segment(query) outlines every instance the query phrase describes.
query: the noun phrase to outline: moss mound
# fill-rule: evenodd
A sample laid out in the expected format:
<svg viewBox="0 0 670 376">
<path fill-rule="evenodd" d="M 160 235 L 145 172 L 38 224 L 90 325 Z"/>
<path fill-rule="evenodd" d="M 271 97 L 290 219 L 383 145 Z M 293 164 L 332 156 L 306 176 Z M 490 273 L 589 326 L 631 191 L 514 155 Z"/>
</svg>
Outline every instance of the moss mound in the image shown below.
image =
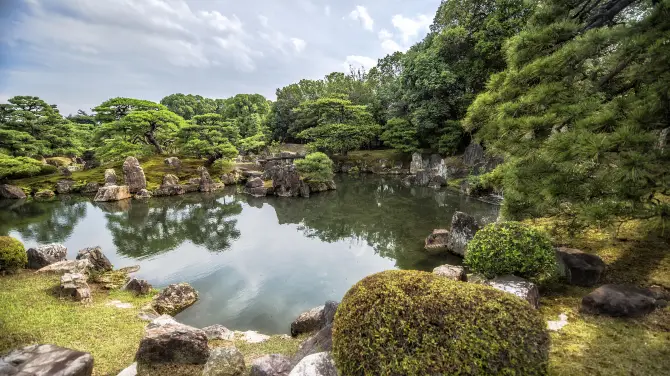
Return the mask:
<svg viewBox="0 0 670 376">
<path fill-rule="evenodd" d="M 27 263 L 27 255 L 23 244 L 17 239 L 7 236 L 0 236 L 0 272 L 13 273 L 19 269 L 24 268 Z"/>
<path fill-rule="evenodd" d="M 367 375 L 547 375 L 549 338 L 542 317 L 526 303 L 508 294 L 485 286 L 452 281 L 425 272 L 411 271 L 385 271 L 365 278 L 352 287 L 346 294 L 338 308 L 333 327 L 333 357 L 341 374 L 350 376 Z"/>
<path fill-rule="evenodd" d="M 483 274 L 490 278 L 497 276 L 512 274 L 538 282 L 542 282 L 552 278 L 557 274 L 557 263 L 554 249 L 548 234 L 519 222 L 502 222 L 491 224 L 480 230 L 468 244 L 464 262 L 472 271 Z"/>
</svg>

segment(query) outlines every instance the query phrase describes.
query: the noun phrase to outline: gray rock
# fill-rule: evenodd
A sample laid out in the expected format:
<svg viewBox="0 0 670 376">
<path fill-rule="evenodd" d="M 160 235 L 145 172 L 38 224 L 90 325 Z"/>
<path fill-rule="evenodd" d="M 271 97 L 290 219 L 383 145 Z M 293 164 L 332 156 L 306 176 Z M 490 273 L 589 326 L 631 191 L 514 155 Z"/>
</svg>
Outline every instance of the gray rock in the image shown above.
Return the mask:
<svg viewBox="0 0 670 376">
<path fill-rule="evenodd" d="M 447 246 L 450 251 L 461 256 L 465 256 L 467 244 L 474 236 L 476 232 L 481 228 L 473 217 L 462 212 L 455 212 L 452 218 L 451 228 L 449 235 Z"/>
<path fill-rule="evenodd" d="M 292 368 L 300 362 L 304 357 L 314 354 L 326 351 L 332 351 L 332 323 L 317 332 L 316 334 L 302 342 L 299 349 L 293 357 L 291 361 Z"/>
<path fill-rule="evenodd" d="M 142 189 L 136 194 L 134 196 L 135 199 L 147 199 L 152 197 L 151 193 L 146 189 Z"/>
<path fill-rule="evenodd" d="M 71 166 L 62 166 L 64 167 L 59 167 L 58 170 L 64 177 L 68 177 L 68 178 L 72 176 L 72 172 L 77 170 L 71 168 Z"/>
<path fill-rule="evenodd" d="M 295 337 L 300 334 L 313 332 L 319 330 L 325 326 L 325 319 L 324 312 L 325 306 L 318 306 L 300 314 L 291 324 L 291 329 L 290 327 L 291 335 Z"/>
<path fill-rule="evenodd" d="M 137 295 L 145 295 L 149 293 L 153 286 L 143 279 L 131 278 L 127 284 L 123 288 L 123 290 L 134 292 Z"/>
<path fill-rule="evenodd" d="M 187 283 L 171 284 L 159 293 L 152 301 L 152 307 L 160 314 L 164 314 L 175 315 L 192 305 L 197 301 L 198 297 L 197 291 Z"/>
<path fill-rule="evenodd" d="M 135 359 L 138 363 L 138 367 L 167 364 L 201 365 L 207 363 L 210 353 L 207 343 L 207 337 L 203 331 L 186 325 L 175 322 L 169 322 L 159 326 L 148 327 L 136 353 Z"/>
<path fill-rule="evenodd" d="M 200 178 L 199 187 L 200 192 L 211 192 L 213 189 L 213 185 L 214 183 L 210 176 L 210 175 L 206 167 L 201 167 L 197 168 L 200 174 Z"/>
<path fill-rule="evenodd" d="M 77 274 L 87 274 L 91 272 L 92 266 L 89 260 L 84 259 L 82 260 L 65 260 L 54 263 L 42 268 L 37 271 L 37 273 L 44 273 L 59 274 L 61 275 L 66 273 Z"/>
<path fill-rule="evenodd" d="M 234 340 L 234 332 L 223 326 L 218 324 L 215 324 L 202 329 L 207 336 L 209 340 L 223 340 L 230 341 Z"/>
<path fill-rule="evenodd" d="M 186 193 L 186 189 L 185 186 L 179 185 L 179 181 L 178 177 L 172 174 L 164 175 L 162 183 L 159 189 L 155 190 L 154 193 L 155 196 L 167 196 L 182 195 Z"/>
<path fill-rule="evenodd" d="M 24 192 L 19 187 L 11 185 L 3 184 L 4 185 L 0 185 L 0 198 L 9 199 L 22 199 L 26 198 L 26 196 Z"/>
<path fill-rule="evenodd" d="M 253 178 L 249 180 L 248 180 L 246 184 L 245 185 L 246 188 L 259 188 L 264 186 L 264 183 L 262 179 L 258 178 Z"/>
<path fill-rule="evenodd" d="M 129 190 L 129 186 L 119 186 L 114 185 L 110 186 L 100 187 L 93 201 L 101 202 L 114 201 L 118 201 L 131 198 L 132 196 Z"/>
<path fill-rule="evenodd" d="M 35 248 L 31 248 L 27 250 L 27 255 L 28 261 L 27 268 L 36 270 L 66 259 L 67 249 L 63 244 L 55 244 L 41 245 Z"/>
<path fill-rule="evenodd" d="M 164 160 L 164 162 L 165 164 L 176 169 L 182 168 L 181 167 L 181 161 L 176 157 L 169 157 Z"/>
<path fill-rule="evenodd" d="M 289 376 L 339 376 L 333 360 L 329 352 L 320 352 L 322 353 L 312 354 L 302 359 L 292 370 L 289 374 Z"/>
<path fill-rule="evenodd" d="M 445 277 L 455 281 L 466 281 L 466 274 L 464 268 L 460 266 L 445 264 L 446 265 L 439 266 L 433 269 L 433 273 L 439 276 Z"/>
<path fill-rule="evenodd" d="M 592 286 L 598 283 L 607 266 L 600 257 L 596 255 L 586 253 L 576 249 L 560 247 L 556 251 L 560 273 L 566 280 L 570 284 L 581 286 Z"/>
<path fill-rule="evenodd" d="M 134 194 L 147 187 L 145 175 L 143 169 L 140 165 L 138 160 L 134 157 L 127 157 L 123 165 L 124 179 L 125 183 L 128 187 L 131 194 Z"/>
<path fill-rule="evenodd" d="M 53 191 L 46 189 L 45 190 L 37 191 L 39 192 L 35 193 L 35 198 L 42 199 L 47 199 L 52 198 L 56 195 L 55 194 Z"/>
<path fill-rule="evenodd" d="M 97 193 L 100 187 L 100 185 L 96 182 L 90 182 L 92 183 L 88 183 L 82 188 L 81 193 L 84 194 L 93 194 Z"/>
<path fill-rule="evenodd" d="M 470 167 L 476 166 L 484 161 L 484 150 L 482 146 L 477 143 L 471 143 L 466 149 L 463 155 L 463 160 L 464 164 Z"/>
<path fill-rule="evenodd" d="M 425 240 L 424 249 L 430 253 L 440 253 L 444 252 L 448 250 L 447 245 L 449 238 L 449 230 L 443 229 L 435 229 Z"/>
<path fill-rule="evenodd" d="M 294 165 L 290 165 L 286 166 L 279 166 L 275 168 L 272 178 L 274 191 L 274 194 L 281 197 L 309 197 L 310 190 L 308 185 L 303 181 Z"/>
<path fill-rule="evenodd" d="M 323 182 L 308 182 L 307 184 L 309 188 L 309 192 L 312 193 L 323 192 L 336 189 L 336 185 L 334 181 L 332 179 L 331 181 Z"/>
<path fill-rule="evenodd" d="M 61 295 L 71 297 L 76 301 L 80 301 L 86 303 L 92 302 L 92 298 L 89 286 L 86 281 L 86 276 L 83 274 L 76 274 L 67 273 L 61 276 L 60 283 Z"/>
<path fill-rule="evenodd" d="M 113 266 L 106 256 L 102 252 L 101 247 L 88 247 L 90 248 L 85 248 L 79 251 L 76 257 L 77 260 L 81 260 L 86 259 L 90 261 L 93 270 L 97 272 L 104 272 L 113 270 Z"/>
<path fill-rule="evenodd" d="M 428 187 L 437 189 L 447 185 L 447 183 L 446 179 L 442 176 L 438 175 L 435 175 L 431 177 L 429 182 L 428 183 Z"/>
<path fill-rule="evenodd" d="M 608 284 L 600 287 L 590 293 L 583 298 L 581 304 L 581 311 L 587 313 L 599 315 L 606 315 L 616 317 L 635 317 L 644 315 L 652 312 L 656 307 L 656 302 L 651 291 L 633 286 Z"/>
<path fill-rule="evenodd" d="M 251 195 L 255 197 L 264 197 L 268 195 L 270 193 L 268 188 L 263 187 L 251 188 L 245 187 L 244 189 L 244 193 L 247 194 Z"/>
<path fill-rule="evenodd" d="M 246 372 L 246 368 L 243 355 L 235 347 L 223 347 L 212 349 L 208 360 L 202 374 L 204 376 L 243 376 Z"/>
<path fill-rule="evenodd" d="M 59 194 L 67 194 L 72 192 L 74 187 L 75 182 L 73 180 L 65 179 L 61 179 L 63 180 L 59 180 L 56 184 L 56 192 Z"/>
<path fill-rule="evenodd" d="M 93 358 L 90 353 L 83 352 L 51 345 L 32 345 L 18 350 L 14 350 L 4 357 L 0 359 L 0 375 L 33 376 L 91 376 L 93 368 Z M 3 369 L 2 363 L 6 364 Z"/>
<path fill-rule="evenodd" d="M 495 278 L 484 283 L 496 289 L 513 294 L 526 301 L 535 309 L 539 308 L 540 296 L 538 287 L 533 283 L 517 276 L 508 275 Z"/>
<path fill-rule="evenodd" d="M 165 314 L 158 316 L 151 320 L 151 322 L 146 326 L 146 330 L 159 328 L 168 325 L 177 325 L 181 324 L 177 322 L 172 316 Z"/>
<path fill-rule="evenodd" d="M 339 302 L 333 301 L 327 301 L 324 306 L 324 323 L 325 325 L 329 325 L 333 323 L 336 312 L 339 305 Z"/>
<path fill-rule="evenodd" d="M 417 186 L 427 186 L 430 182 L 432 177 L 430 172 L 425 170 L 420 170 L 415 174 L 413 184 Z"/>
<path fill-rule="evenodd" d="M 236 185 L 239 181 L 239 176 L 234 172 L 230 172 L 232 173 L 223 174 L 221 177 L 221 181 L 226 185 Z"/>
<path fill-rule="evenodd" d="M 423 159 L 421 153 L 416 152 L 412 154 L 412 160 L 410 164 L 410 174 L 415 174 L 421 170 L 422 170 L 426 167 L 423 164 Z"/>
<path fill-rule="evenodd" d="M 117 376 L 136 376 L 137 374 L 137 363 L 135 362 L 120 372 Z"/>
<path fill-rule="evenodd" d="M 104 176 L 105 182 L 104 186 L 116 186 L 117 184 L 117 179 L 118 181 L 117 175 L 114 169 L 106 169 L 104 173 Z"/>
<path fill-rule="evenodd" d="M 254 360 L 251 367 L 250 376 L 287 376 L 292 369 L 290 359 L 280 354 L 270 354 Z"/>
</svg>

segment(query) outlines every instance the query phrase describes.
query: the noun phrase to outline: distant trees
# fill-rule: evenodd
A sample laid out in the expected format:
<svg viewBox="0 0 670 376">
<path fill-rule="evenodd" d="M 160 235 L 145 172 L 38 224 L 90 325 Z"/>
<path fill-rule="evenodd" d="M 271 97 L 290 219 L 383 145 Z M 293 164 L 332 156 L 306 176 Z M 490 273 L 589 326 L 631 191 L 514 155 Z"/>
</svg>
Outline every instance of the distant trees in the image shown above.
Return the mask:
<svg viewBox="0 0 670 376">
<path fill-rule="evenodd" d="M 182 127 L 179 131 L 178 137 L 179 141 L 179 146 L 183 153 L 199 158 L 207 158 L 208 165 L 212 164 L 217 160 L 223 158 L 231 159 L 237 156 L 238 151 L 234 146 L 240 138 L 239 130 L 232 121 L 226 121 L 222 115 L 217 114 L 195 115 L 190 123 Z"/>
</svg>

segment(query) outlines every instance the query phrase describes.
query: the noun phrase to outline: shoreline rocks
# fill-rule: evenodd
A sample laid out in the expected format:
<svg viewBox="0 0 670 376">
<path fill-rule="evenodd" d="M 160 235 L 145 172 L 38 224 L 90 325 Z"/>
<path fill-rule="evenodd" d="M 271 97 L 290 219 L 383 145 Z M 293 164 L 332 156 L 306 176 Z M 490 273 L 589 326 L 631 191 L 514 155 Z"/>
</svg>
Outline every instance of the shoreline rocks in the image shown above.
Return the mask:
<svg viewBox="0 0 670 376">
<path fill-rule="evenodd" d="M 292 336 L 295 337 L 300 334 L 313 332 L 322 329 L 326 323 L 325 314 L 324 316 L 325 304 L 311 309 L 308 311 L 302 313 L 291 323 L 290 330 Z"/>
<path fill-rule="evenodd" d="M 451 230 L 449 232 L 447 246 L 450 252 L 457 254 L 461 256 L 465 256 L 467 244 L 472 240 L 475 234 L 480 228 L 480 227 L 474 217 L 465 213 L 457 211 L 454 214 L 452 218 Z"/>
<path fill-rule="evenodd" d="M 540 296 L 538 287 L 533 283 L 517 276 L 510 275 L 506 276 L 501 276 L 485 282 L 485 284 L 499 290 L 515 295 L 528 302 L 533 308 L 538 309 L 540 302 Z"/>
<path fill-rule="evenodd" d="M 130 194 L 136 194 L 141 190 L 147 187 L 145 175 L 143 169 L 140 165 L 139 161 L 134 157 L 127 157 L 123 164 L 124 180 L 125 183 L 128 187 Z"/>
<path fill-rule="evenodd" d="M 0 359 L 0 374 L 5 375 L 23 375 L 46 376 L 52 375 L 75 376 L 88 376 L 92 375 L 94 361 L 93 356 L 89 353 L 65 348 L 53 345 L 44 344 L 42 345 L 31 345 L 11 352 Z"/>
<path fill-rule="evenodd" d="M 203 371 L 201 376 L 243 376 L 246 372 L 246 366 L 244 360 L 244 356 L 234 347 L 219 347 L 211 350 Z"/>
<path fill-rule="evenodd" d="M 433 269 L 433 274 L 447 278 L 456 281 L 466 281 L 466 275 L 464 267 L 454 265 L 444 264 L 446 265 L 439 266 Z"/>
<path fill-rule="evenodd" d="M 283 355 L 279 354 L 270 354 L 256 359 L 253 361 L 250 372 L 250 376 L 287 376 L 291 370 L 291 364 L 290 359 Z"/>
<path fill-rule="evenodd" d="M 177 322 L 173 320 L 167 320 L 161 325 L 149 325 L 144 336 L 140 342 L 135 358 L 138 364 L 138 371 L 142 372 L 141 369 L 146 368 L 152 369 L 154 366 L 175 365 L 204 365 L 208 361 L 210 354 L 207 337 L 203 331 Z"/>
<path fill-rule="evenodd" d="M 12 185 L 2 184 L 0 187 L 0 198 L 5 199 L 25 199 L 26 195 L 21 188 Z"/>
<path fill-rule="evenodd" d="M 175 315 L 194 304 L 198 299 L 198 294 L 196 290 L 187 283 L 182 283 L 178 284 L 171 284 L 160 292 L 152 301 L 152 307 L 160 314 Z"/>
<path fill-rule="evenodd" d="M 98 272 L 105 272 L 113 270 L 113 266 L 111 263 L 103 253 L 100 247 L 92 247 L 88 248 L 85 248 L 79 251 L 76 257 L 77 260 L 87 259 L 91 264 L 93 271 Z"/>
<path fill-rule="evenodd" d="M 67 253 L 67 249 L 64 245 L 55 243 L 53 244 L 41 245 L 34 248 L 30 248 L 26 251 L 28 260 L 27 268 L 37 270 L 55 263 L 61 261 L 65 260 Z"/>
<path fill-rule="evenodd" d="M 128 199 L 132 197 L 128 186 L 107 185 L 99 189 L 93 201 L 101 202 L 114 201 L 118 201 Z"/>
</svg>

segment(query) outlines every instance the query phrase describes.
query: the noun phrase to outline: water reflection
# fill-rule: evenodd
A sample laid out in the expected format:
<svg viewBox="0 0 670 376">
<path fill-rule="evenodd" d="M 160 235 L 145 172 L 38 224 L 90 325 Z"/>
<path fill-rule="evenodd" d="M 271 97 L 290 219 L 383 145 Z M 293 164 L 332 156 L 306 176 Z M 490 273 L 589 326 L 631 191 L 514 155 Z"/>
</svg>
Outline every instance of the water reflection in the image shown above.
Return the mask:
<svg viewBox="0 0 670 376">
<path fill-rule="evenodd" d="M 30 239 L 39 243 L 62 242 L 70 236 L 80 220 L 87 215 L 87 204 L 85 199 L 79 198 L 69 198 L 61 201 L 42 201 L 10 200 L 0 200 L 0 235 L 7 235 L 11 231 L 16 231 L 24 238 Z"/>
</svg>

